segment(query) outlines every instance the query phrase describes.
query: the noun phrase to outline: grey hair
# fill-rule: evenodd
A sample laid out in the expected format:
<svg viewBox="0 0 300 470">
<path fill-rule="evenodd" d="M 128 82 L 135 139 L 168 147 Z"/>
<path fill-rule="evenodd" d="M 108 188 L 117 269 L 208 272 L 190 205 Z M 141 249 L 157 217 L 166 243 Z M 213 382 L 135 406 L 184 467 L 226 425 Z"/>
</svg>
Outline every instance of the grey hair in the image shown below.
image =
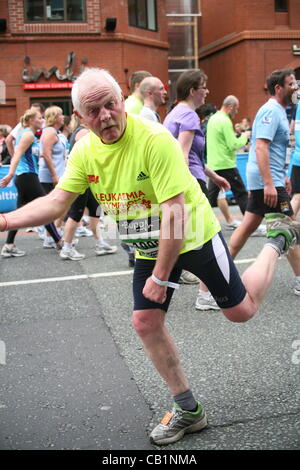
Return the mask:
<svg viewBox="0 0 300 470">
<path fill-rule="evenodd" d="M 230 95 L 226 97 L 223 102 L 222 106 L 224 106 L 225 107 L 234 105 L 238 103 L 238 98 L 233 95 Z"/>
<path fill-rule="evenodd" d="M 122 97 L 122 91 L 118 83 L 114 78 L 106 69 L 96 68 L 86 68 L 78 77 L 75 81 L 72 88 L 71 95 L 73 106 L 76 111 L 81 112 L 81 106 L 80 95 L 83 89 L 92 88 L 96 86 L 100 80 L 104 78 L 108 83 L 110 83 L 118 98 L 121 99 Z"/>
</svg>

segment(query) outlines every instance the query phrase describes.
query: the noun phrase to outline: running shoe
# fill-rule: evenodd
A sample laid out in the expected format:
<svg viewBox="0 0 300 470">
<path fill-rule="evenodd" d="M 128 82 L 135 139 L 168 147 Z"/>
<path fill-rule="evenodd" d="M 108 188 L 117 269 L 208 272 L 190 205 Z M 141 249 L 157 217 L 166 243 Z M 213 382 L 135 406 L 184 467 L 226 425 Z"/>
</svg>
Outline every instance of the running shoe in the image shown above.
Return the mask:
<svg viewBox="0 0 300 470">
<path fill-rule="evenodd" d="M 201 430 L 206 427 L 208 423 L 205 411 L 200 402 L 198 402 L 198 407 L 196 412 L 190 412 L 181 409 L 178 404 L 174 403 L 172 412 L 166 413 L 159 425 L 154 428 L 150 435 L 150 443 L 157 445 L 166 445 L 177 441 L 182 438 L 186 434 L 196 432 Z"/>
<path fill-rule="evenodd" d="M 59 256 L 64 260 L 68 260 L 77 261 L 81 260 L 85 258 L 85 254 L 80 254 L 73 246 L 71 249 L 67 250 L 67 249 L 63 247 L 59 253 Z"/>
<path fill-rule="evenodd" d="M 38 235 L 40 239 L 44 240 L 45 234 L 45 227 L 43 226 L 39 226 L 37 227 L 38 231 Z"/>
<path fill-rule="evenodd" d="M 298 296 L 300 296 L 300 281 L 299 279 L 295 279 L 294 290 L 294 294 Z"/>
<path fill-rule="evenodd" d="M 179 282 L 181 284 L 199 284 L 200 280 L 199 278 L 190 272 L 188 271 L 183 270 L 180 277 Z"/>
<path fill-rule="evenodd" d="M 225 229 L 230 230 L 235 230 L 241 223 L 241 221 L 234 219 L 233 220 L 231 223 L 225 223 L 224 225 Z"/>
<path fill-rule="evenodd" d="M 55 248 L 56 246 L 56 244 L 52 237 L 46 236 L 44 237 L 43 248 L 48 249 Z"/>
<path fill-rule="evenodd" d="M 97 256 L 112 254 L 116 252 L 117 250 L 117 246 L 112 246 L 107 243 L 108 242 L 102 241 L 101 243 L 97 243 L 95 247 L 95 251 Z"/>
<path fill-rule="evenodd" d="M 1 256 L 6 257 L 21 257 L 25 255 L 26 253 L 25 251 L 19 250 L 15 245 L 7 246 L 9 245 L 4 245 L 1 251 Z"/>
<path fill-rule="evenodd" d="M 203 291 L 199 290 L 196 300 L 195 307 L 198 310 L 206 311 L 207 310 L 220 310 L 220 308 L 217 304 L 215 300 L 209 292 L 205 292 L 205 294 Z"/>
<path fill-rule="evenodd" d="M 265 215 L 266 223 L 267 238 L 274 238 L 280 235 L 284 235 L 286 243 L 282 252 L 286 254 L 290 247 L 296 244 L 300 244 L 300 223 L 291 219 L 290 217 L 285 215 L 281 213 L 270 213 Z"/>
<path fill-rule="evenodd" d="M 76 237 L 88 237 L 93 236 L 93 232 L 85 227 L 86 226 L 80 226 L 78 227 L 77 228 L 75 234 Z"/>
</svg>

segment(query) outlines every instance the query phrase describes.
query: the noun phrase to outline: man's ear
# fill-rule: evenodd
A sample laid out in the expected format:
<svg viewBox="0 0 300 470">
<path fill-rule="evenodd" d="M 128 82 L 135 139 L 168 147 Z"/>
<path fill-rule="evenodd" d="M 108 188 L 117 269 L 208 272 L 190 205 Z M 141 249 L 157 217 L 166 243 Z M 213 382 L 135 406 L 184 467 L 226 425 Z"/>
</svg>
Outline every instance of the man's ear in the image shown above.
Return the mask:
<svg viewBox="0 0 300 470">
<path fill-rule="evenodd" d="M 82 117 L 77 110 L 73 110 L 73 113 L 80 119 L 84 119 Z"/>
</svg>

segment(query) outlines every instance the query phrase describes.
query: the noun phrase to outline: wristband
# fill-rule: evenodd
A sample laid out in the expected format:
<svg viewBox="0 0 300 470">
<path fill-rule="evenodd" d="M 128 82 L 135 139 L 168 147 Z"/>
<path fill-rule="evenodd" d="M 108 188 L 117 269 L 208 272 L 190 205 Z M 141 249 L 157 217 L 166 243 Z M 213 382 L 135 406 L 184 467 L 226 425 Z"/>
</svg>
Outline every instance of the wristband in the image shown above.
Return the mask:
<svg viewBox="0 0 300 470">
<path fill-rule="evenodd" d="M 152 273 L 151 278 L 156 284 L 157 284 L 164 287 L 169 287 L 174 289 L 178 289 L 179 288 L 179 284 L 167 281 L 163 281 L 159 279 L 153 274 Z"/>
<path fill-rule="evenodd" d="M 5 227 L 1 230 L 0 231 L 3 232 L 7 231 L 8 229 L 8 222 L 4 214 L 0 213 L 0 216 L 4 219 L 5 223 Z"/>
</svg>

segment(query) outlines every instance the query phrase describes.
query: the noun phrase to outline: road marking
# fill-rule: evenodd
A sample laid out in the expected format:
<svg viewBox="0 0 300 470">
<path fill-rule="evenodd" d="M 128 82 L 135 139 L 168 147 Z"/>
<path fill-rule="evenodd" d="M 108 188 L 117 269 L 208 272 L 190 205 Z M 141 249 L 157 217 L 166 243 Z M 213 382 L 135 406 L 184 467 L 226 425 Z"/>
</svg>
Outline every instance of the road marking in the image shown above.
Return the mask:
<svg viewBox="0 0 300 470">
<path fill-rule="evenodd" d="M 248 259 L 235 260 L 235 262 L 234 260 L 235 264 L 245 264 L 254 262 L 257 259 L 255 258 L 250 258 Z"/>
<path fill-rule="evenodd" d="M 34 284 L 52 282 L 59 282 L 73 280 L 77 280 L 93 278 L 119 276 L 132 274 L 133 272 L 131 269 L 126 271 L 108 272 L 103 273 L 99 273 L 79 275 L 59 277 L 35 279 L 16 281 L 2 282 L 0 283 L 0 287 L 16 286 L 21 285 Z"/>
<path fill-rule="evenodd" d="M 129 275 L 133 273 L 133 270 L 125 270 L 127 271 L 106 272 L 69 276 L 57 277 L 47 278 L 33 279 L 16 281 L 2 282 L 0 283 L 0 287 L 16 286 L 23 285 L 44 283 L 57 282 L 62 282 L 67 281 L 98 278 L 111 277 Z M 252 263 L 257 258 L 250 258 L 248 259 L 242 259 L 234 261 L 237 264 L 245 264 Z"/>
</svg>

